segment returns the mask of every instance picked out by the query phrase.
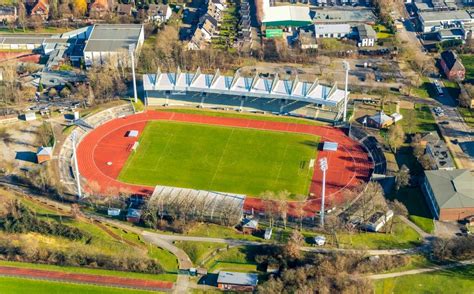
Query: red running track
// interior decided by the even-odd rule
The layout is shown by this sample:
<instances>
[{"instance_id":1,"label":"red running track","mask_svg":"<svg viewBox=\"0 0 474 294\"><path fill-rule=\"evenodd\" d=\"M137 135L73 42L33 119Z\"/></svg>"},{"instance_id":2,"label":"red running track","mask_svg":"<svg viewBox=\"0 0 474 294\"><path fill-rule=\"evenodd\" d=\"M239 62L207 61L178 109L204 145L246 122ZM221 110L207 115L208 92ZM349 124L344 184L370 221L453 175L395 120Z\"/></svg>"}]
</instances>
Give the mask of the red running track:
<instances>
[{"instance_id":1,"label":"red running track","mask_svg":"<svg viewBox=\"0 0 474 294\"><path fill-rule=\"evenodd\" d=\"M327 157L329 166L326 179L326 201L331 205L337 205L349 199L345 199L344 190L354 188L368 180L372 169L372 165L367 154L358 142L351 139L340 129L330 127L278 122L265 121L236 118L230 118L207 116L203 115L153 111L142 113L110 121L98 127L89 133L80 143L77 151L80 173L90 184L94 180L100 185L102 193L110 189L115 190L119 189L134 193L149 195L153 192L154 187L136 185L120 182L117 178L131 151L130 148L137 139L126 137L127 130L137 130L141 133L149 120L166 120L238 127L312 134L321 137L321 141L330 141L339 143L338 151L334 152L326 151L318 151L318 158ZM320 210L322 172L316 167L313 176L310 191L313 195L307 199L304 209L308 212L314 212ZM254 209L259 211L263 209L262 200L250 196L246 199L244 207L247 210Z\"/></svg>"},{"instance_id":2,"label":"red running track","mask_svg":"<svg viewBox=\"0 0 474 294\"><path fill-rule=\"evenodd\" d=\"M92 284L102 286L113 286L131 288L137 288L149 290L171 290L173 287L173 283L165 281L145 280L120 277L86 274L68 273L64 272L43 270L22 268L5 266L0 266L0 275L5 276L24 277L26 278L41 279L53 281L62 281L76 283L81 283Z\"/></svg>"}]
</instances>

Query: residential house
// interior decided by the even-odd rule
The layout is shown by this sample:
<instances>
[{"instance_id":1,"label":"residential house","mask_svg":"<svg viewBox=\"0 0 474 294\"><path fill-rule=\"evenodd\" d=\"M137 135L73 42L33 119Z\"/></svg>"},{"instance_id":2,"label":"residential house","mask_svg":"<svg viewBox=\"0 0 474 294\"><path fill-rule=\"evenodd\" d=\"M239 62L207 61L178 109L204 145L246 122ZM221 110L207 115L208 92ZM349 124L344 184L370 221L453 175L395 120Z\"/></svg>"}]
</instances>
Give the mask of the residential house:
<instances>
[{"instance_id":1,"label":"residential house","mask_svg":"<svg viewBox=\"0 0 474 294\"><path fill-rule=\"evenodd\" d=\"M117 7L117 11L116 9L117 15L124 16L131 16L133 11L133 4L118 4Z\"/></svg>"},{"instance_id":2,"label":"residential house","mask_svg":"<svg viewBox=\"0 0 474 294\"><path fill-rule=\"evenodd\" d=\"M441 220L456 221L464 219L474 215L474 175L470 170L464 169L458 169L450 171L439 170L425 171L425 178L423 184L422 189L434 218Z\"/></svg>"},{"instance_id":3,"label":"residential house","mask_svg":"<svg viewBox=\"0 0 474 294\"><path fill-rule=\"evenodd\" d=\"M240 291L251 292L255 290L257 286L258 282L258 275L253 273L249 273L229 272L220 271L218 275L217 282L218 288L222 290Z\"/></svg>"},{"instance_id":4,"label":"residential house","mask_svg":"<svg viewBox=\"0 0 474 294\"><path fill-rule=\"evenodd\" d=\"M314 25L315 37L318 38L341 38L345 37L351 33L351 29L350 25L346 24L316 24Z\"/></svg>"},{"instance_id":5,"label":"residential house","mask_svg":"<svg viewBox=\"0 0 474 294\"><path fill-rule=\"evenodd\" d=\"M17 14L17 8L14 6L0 6L0 22L4 22L11 23L16 21L18 17Z\"/></svg>"},{"instance_id":6,"label":"residential house","mask_svg":"<svg viewBox=\"0 0 474 294\"><path fill-rule=\"evenodd\" d=\"M317 49L318 47L317 41L314 35L313 31L311 31L299 30L299 32L296 40L299 45L300 48L304 50L309 49Z\"/></svg>"},{"instance_id":7,"label":"residential house","mask_svg":"<svg viewBox=\"0 0 474 294\"><path fill-rule=\"evenodd\" d=\"M451 51L445 51L441 53L441 58L440 63L443 70L446 76L449 80L460 81L464 80L466 71L464 66L461 61L457 56L455 52Z\"/></svg>"},{"instance_id":8,"label":"residential house","mask_svg":"<svg viewBox=\"0 0 474 294\"><path fill-rule=\"evenodd\" d=\"M258 229L258 220L252 219L244 219L241 226L243 234L251 234L255 233Z\"/></svg>"},{"instance_id":9,"label":"residential house","mask_svg":"<svg viewBox=\"0 0 474 294\"><path fill-rule=\"evenodd\" d=\"M371 116L369 116L364 119L366 122L366 126L379 129L386 128L393 124L393 119L391 116L387 115L382 111L379 112Z\"/></svg>"},{"instance_id":10,"label":"residential house","mask_svg":"<svg viewBox=\"0 0 474 294\"><path fill-rule=\"evenodd\" d=\"M211 16L220 21L221 20L222 20L224 10L227 8L225 1L217 0L209 0L208 6L207 9L207 14Z\"/></svg>"},{"instance_id":11,"label":"residential house","mask_svg":"<svg viewBox=\"0 0 474 294\"><path fill-rule=\"evenodd\" d=\"M148 21L149 21L157 23L163 23L169 20L172 14L172 11L169 5L165 4L151 4L148 9L147 11Z\"/></svg>"},{"instance_id":12,"label":"residential house","mask_svg":"<svg viewBox=\"0 0 474 294\"><path fill-rule=\"evenodd\" d=\"M361 47L370 47L375 45L375 41L377 40L377 36L375 30L370 26L366 24L361 24L356 27L358 35L357 37L358 41L358 46Z\"/></svg>"},{"instance_id":13,"label":"residential house","mask_svg":"<svg viewBox=\"0 0 474 294\"><path fill-rule=\"evenodd\" d=\"M31 10L30 15L33 16L40 16L43 20L47 20L49 16L49 1L47 0L39 0L33 7Z\"/></svg>"},{"instance_id":14,"label":"residential house","mask_svg":"<svg viewBox=\"0 0 474 294\"><path fill-rule=\"evenodd\" d=\"M90 16L94 18L101 18L111 11L114 6L114 1L112 0L94 0L91 5L90 3L89 12Z\"/></svg>"}]
</instances>

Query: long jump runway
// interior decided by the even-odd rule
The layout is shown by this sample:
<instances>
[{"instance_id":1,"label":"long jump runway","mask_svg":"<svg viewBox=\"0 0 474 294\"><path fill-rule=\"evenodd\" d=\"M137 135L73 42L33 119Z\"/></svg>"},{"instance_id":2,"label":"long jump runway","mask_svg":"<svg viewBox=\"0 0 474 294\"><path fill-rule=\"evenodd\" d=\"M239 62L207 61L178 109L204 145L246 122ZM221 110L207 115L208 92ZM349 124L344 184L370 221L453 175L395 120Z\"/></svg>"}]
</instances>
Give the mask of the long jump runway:
<instances>
[{"instance_id":1,"label":"long jump runway","mask_svg":"<svg viewBox=\"0 0 474 294\"><path fill-rule=\"evenodd\" d=\"M327 157L329 167L326 177L326 201L331 205L336 205L348 201L346 190L351 190L369 180L373 165L370 161L368 155L357 141L352 140L340 129L330 127L256 120L252 119L216 117L203 115L156 111L148 111L146 112L112 120L94 129L80 142L77 152L80 173L90 187L100 187L102 193L116 193L120 191L149 195L153 192L154 187L136 185L120 182L117 178L131 152L131 148L136 139L125 136L128 130L137 130L141 134L147 122L154 120L164 120L226 126L311 134L322 137L320 142L329 141L339 143L337 152L325 151L318 151L318 158ZM311 195L307 200L304 208L306 212L312 213L320 209L322 181L322 173L316 164L310 188ZM248 194L244 206L246 210L252 209L259 211L263 209L263 201Z\"/></svg>"}]
</instances>

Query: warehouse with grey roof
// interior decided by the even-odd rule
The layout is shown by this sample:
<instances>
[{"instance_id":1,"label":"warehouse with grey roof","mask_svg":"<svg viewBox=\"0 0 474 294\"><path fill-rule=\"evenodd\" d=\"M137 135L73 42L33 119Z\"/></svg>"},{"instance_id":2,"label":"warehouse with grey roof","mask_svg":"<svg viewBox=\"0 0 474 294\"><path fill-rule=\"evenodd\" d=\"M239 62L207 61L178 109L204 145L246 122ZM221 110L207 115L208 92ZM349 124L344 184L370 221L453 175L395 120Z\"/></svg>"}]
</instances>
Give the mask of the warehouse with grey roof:
<instances>
[{"instance_id":1,"label":"warehouse with grey roof","mask_svg":"<svg viewBox=\"0 0 474 294\"><path fill-rule=\"evenodd\" d=\"M450 170L452 171L440 170L433 170L425 171L425 179L422 187L429 206L434 218L441 220L461 220L474 215L474 175L470 170L464 169Z\"/></svg>"}]
</instances>

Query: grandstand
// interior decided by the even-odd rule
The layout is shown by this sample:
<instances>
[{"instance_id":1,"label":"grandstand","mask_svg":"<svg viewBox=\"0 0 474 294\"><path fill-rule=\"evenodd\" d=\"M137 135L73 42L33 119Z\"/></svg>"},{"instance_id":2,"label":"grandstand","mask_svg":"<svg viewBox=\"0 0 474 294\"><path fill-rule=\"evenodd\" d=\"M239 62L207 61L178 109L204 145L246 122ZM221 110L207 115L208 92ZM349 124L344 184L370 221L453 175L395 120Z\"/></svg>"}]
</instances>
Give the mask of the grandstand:
<instances>
[{"instance_id":1,"label":"grandstand","mask_svg":"<svg viewBox=\"0 0 474 294\"><path fill-rule=\"evenodd\" d=\"M193 219L201 221L206 221L229 225L235 225L242 219L243 207L245 199L245 195L199 190L182 188L178 188L166 186L156 186L150 200L148 205L157 205L159 212L163 216L178 216L185 215L189 219Z\"/></svg>"},{"instance_id":2,"label":"grandstand","mask_svg":"<svg viewBox=\"0 0 474 294\"><path fill-rule=\"evenodd\" d=\"M350 129L350 137L356 140L363 145L368 152L370 157L373 161L374 165L373 176L381 175L385 175L387 171L387 165L385 156L382 148L376 138L372 136L367 133L361 128L353 125Z\"/></svg>"},{"instance_id":3,"label":"grandstand","mask_svg":"<svg viewBox=\"0 0 474 294\"><path fill-rule=\"evenodd\" d=\"M75 130L77 137L77 142L79 142L93 129L113 119L123 117L134 114L133 104L128 103L122 105L107 109L82 119L81 122ZM68 138L64 142L61 148L58 161L60 176L60 180L62 184L68 192L73 194L77 193L77 188L75 182L75 175L72 168L73 164L72 159L73 152L72 147L72 141Z\"/></svg>"},{"instance_id":4,"label":"grandstand","mask_svg":"<svg viewBox=\"0 0 474 294\"><path fill-rule=\"evenodd\" d=\"M321 85L317 80L313 82L300 81L297 76L294 80L281 80L276 74L274 79L260 77L259 73L252 77L243 77L238 70L234 76L223 76L218 70L213 74L203 74L199 69L193 73L182 73L179 69L174 73L162 73L159 69L156 74L145 74L143 78L145 97L145 104L153 106L181 106L255 112L265 112L297 116L333 122L341 119L344 103L345 91L338 89L336 84L332 86Z\"/></svg>"}]
</instances>

